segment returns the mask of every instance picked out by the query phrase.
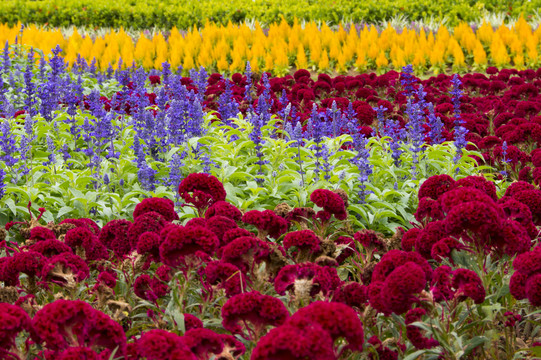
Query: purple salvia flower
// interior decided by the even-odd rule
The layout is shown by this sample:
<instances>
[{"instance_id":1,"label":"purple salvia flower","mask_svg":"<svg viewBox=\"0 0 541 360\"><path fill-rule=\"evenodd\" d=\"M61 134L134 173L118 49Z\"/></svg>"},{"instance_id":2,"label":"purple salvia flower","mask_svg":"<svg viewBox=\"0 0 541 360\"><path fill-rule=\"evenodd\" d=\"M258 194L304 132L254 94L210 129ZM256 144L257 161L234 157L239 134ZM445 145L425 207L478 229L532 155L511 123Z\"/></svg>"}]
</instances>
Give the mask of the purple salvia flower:
<instances>
[{"instance_id":1,"label":"purple salvia flower","mask_svg":"<svg viewBox=\"0 0 541 360\"><path fill-rule=\"evenodd\" d=\"M263 142L262 133L261 129L263 125L261 118L257 114L253 114L250 120L253 126L253 129L249 136L252 141L255 145L256 156L258 157L258 161L253 164L259 165L259 169L255 179L256 182L261 185L264 181L264 177L263 166L269 162L268 160L264 160L264 154L262 151L262 146Z\"/></svg>"},{"instance_id":2,"label":"purple salvia flower","mask_svg":"<svg viewBox=\"0 0 541 360\"><path fill-rule=\"evenodd\" d=\"M349 124L349 130L353 140L353 149L357 152L353 159L351 159L351 163L355 164L359 172L359 174L357 178L359 182L358 200L360 204L366 203L366 197L371 192L366 190L366 183L368 182L369 178L373 171L373 167L369 161L370 152L367 148L368 143L368 139L356 129L351 121Z\"/></svg>"},{"instance_id":3,"label":"purple salvia flower","mask_svg":"<svg viewBox=\"0 0 541 360\"><path fill-rule=\"evenodd\" d=\"M413 97L415 91L414 87L415 79L413 75L413 68L411 64L402 68L402 72L401 76L402 78L400 81L405 90L405 93L406 97Z\"/></svg>"},{"instance_id":4,"label":"purple salvia flower","mask_svg":"<svg viewBox=\"0 0 541 360\"><path fill-rule=\"evenodd\" d=\"M428 135L432 144L440 144L443 142L442 135L442 130L444 125L440 118L436 117L433 104L429 103L428 106L429 113L428 116L428 123L430 130Z\"/></svg>"},{"instance_id":5,"label":"purple salvia flower","mask_svg":"<svg viewBox=\"0 0 541 360\"><path fill-rule=\"evenodd\" d=\"M225 90L220 96L218 100L218 111L221 116L223 124L231 125L233 123L229 120L235 117L239 112L238 105L233 96L231 88L232 84L231 80L225 79Z\"/></svg>"},{"instance_id":6,"label":"purple salvia flower","mask_svg":"<svg viewBox=\"0 0 541 360\"><path fill-rule=\"evenodd\" d=\"M455 132L454 136L455 138L454 145L456 146L457 150L455 157L453 159L456 165L457 164L462 155L462 150L466 147L467 143L465 138L468 131L463 125L464 121L462 119L460 115L460 99L462 92L460 89L461 81L456 73L451 80L453 87L451 91L453 104L454 108ZM459 168L455 169L458 173Z\"/></svg>"},{"instance_id":7,"label":"purple salvia flower","mask_svg":"<svg viewBox=\"0 0 541 360\"><path fill-rule=\"evenodd\" d=\"M32 73L34 62L34 51L32 47L28 53L26 70L24 74L25 90L25 109L31 116L35 116L37 113L36 107L35 90L35 86L33 82L33 73Z\"/></svg>"}]
</instances>

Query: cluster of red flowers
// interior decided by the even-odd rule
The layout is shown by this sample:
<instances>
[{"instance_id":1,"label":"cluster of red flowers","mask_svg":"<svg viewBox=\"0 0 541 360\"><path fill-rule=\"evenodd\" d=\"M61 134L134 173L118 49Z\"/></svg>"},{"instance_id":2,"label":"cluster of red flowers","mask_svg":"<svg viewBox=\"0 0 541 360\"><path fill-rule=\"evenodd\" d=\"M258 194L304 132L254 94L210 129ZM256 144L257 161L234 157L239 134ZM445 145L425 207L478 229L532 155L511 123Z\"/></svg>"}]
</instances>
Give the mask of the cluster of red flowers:
<instances>
[{"instance_id":1,"label":"cluster of red flowers","mask_svg":"<svg viewBox=\"0 0 541 360\"><path fill-rule=\"evenodd\" d=\"M454 306L463 301L483 304L487 293L479 275L471 269L438 265L446 259L452 263L452 251L477 251L499 257L515 256L510 284L510 293L518 299L528 299L533 306L541 306L541 246L530 249L541 221L541 191L531 184L520 181L510 185L503 197L498 198L494 184L478 176L470 176L456 181L445 175L431 177L420 186L417 216L420 226L389 239L371 230L352 231L347 223L341 229L350 236L336 236L331 225L347 218L346 201L335 192L321 189L312 193L311 200L321 209L278 207L274 210L242 212L225 200L222 184L206 176L191 178L192 184L205 183L197 188L186 186L186 195L198 209L200 217L192 218L181 226L172 200L147 198L135 207L132 220L112 220L101 228L90 219L67 219L59 225L34 226L28 231L25 245L3 244L6 257L0 257L0 281L15 290L9 305L0 303L0 357L20 353L20 334L28 333L33 344L39 345L39 356L45 359L107 359L113 352L128 359L238 359L247 349L234 335L240 336L253 345L252 360L288 359L314 359L333 360L372 348L369 358L397 359L406 349L404 339L419 350L441 345L416 324L432 314L433 307ZM182 293L182 307L186 298L197 296L206 304L221 304L221 324L229 334L221 334L205 327L200 319L190 314L170 316L175 303L167 297L195 283L199 291ZM390 318L404 316L407 337L391 344L375 334L365 342L363 322L374 320L374 310ZM181 334L156 329L127 338L125 330L133 319L125 315L135 310L118 295L131 295L130 300L149 307L146 318L162 330L171 322ZM96 297L96 304L61 299L76 293L85 288ZM59 291L66 291L55 301L41 307L35 303L44 291L51 299ZM521 320L514 316L506 320L511 324ZM350 273L356 267L361 273Z\"/></svg>"},{"instance_id":2,"label":"cluster of red flowers","mask_svg":"<svg viewBox=\"0 0 541 360\"><path fill-rule=\"evenodd\" d=\"M533 306L541 306L541 246L537 245L533 250L517 256L513 262L513 266L515 270L510 280L510 293L517 299L528 299Z\"/></svg>"},{"instance_id":3,"label":"cluster of red flowers","mask_svg":"<svg viewBox=\"0 0 541 360\"><path fill-rule=\"evenodd\" d=\"M467 246L483 252L491 252L497 255L505 254L512 255L519 254L529 250L532 242L537 236L536 226L540 224L541 190L535 189L533 185L520 181L512 184L502 198L498 199L494 184L481 176L471 176L455 181L447 175L430 176L421 186L419 193L419 203L415 217L425 226L409 230L402 238L402 245L405 250L415 250L428 259L433 258L439 261L443 258L450 258L452 249L461 250Z\"/></svg>"}]
</instances>

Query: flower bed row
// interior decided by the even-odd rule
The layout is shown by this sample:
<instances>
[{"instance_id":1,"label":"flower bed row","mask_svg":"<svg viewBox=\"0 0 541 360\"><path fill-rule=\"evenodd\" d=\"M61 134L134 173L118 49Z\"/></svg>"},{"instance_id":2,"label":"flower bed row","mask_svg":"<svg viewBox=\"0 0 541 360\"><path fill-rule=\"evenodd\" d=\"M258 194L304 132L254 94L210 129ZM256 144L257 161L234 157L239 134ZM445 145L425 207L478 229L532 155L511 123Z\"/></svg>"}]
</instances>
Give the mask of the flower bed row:
<instances>
[{"instance_id":1,"label":"flower bed row","mask_svg":"<svg viewBox=\"0 0 541 360\"><path fill-rule=\"evenodd\" d=\"M135 207L132 220L114 219L100 228L91 218L70 219L42 224L46 208L29 221L8 224L2 235L0 265L0 334L0 355L17 359L69 359L83 356L87 359L278 359L368 359L459 358L456 354L485 358L507 358L533 356L540 351L539 315L535 308L541 305L541 279L539 235L541 190L521 181L510 186L500 199L493 183L480 176L470 176L457 181L444 174L428 178L419 188L418 228L388 236L351 227L347 192L317 189L311 193L308 207L291 207L285 202L274 210L242 212L226 200L228 195L219 179L201 172L188 175L178 186L178 194L199 216L181 224L171 199L147 198Z\"/></svg>"},{"instance_id":2,"label":"flower bed row","mask_svg":"<svg viewBox=\"0 0 541 360\"><path fill-rule=\"evenodd\" d=\"M126 68L134 63L147 69L162 69L162 64L167 61L173 69L182 68L186 74L192 69L202 66L213 71L230 74L242 71L249 60L254 72L267 71L279 76L287 75L292 68L300 69L309 68L315 71L344 73L372 69L383 72L392 68L397 70L408 64L412 64L418 72L440 73L449 71L484 70L487 66L514 67L520 70L540 66L539 48L541 28L534 28L521 17L513 26L502 25L495 29L485 22L475 31L468 23L463 22L452 28L441 26L436 32L425 29L394 29L390 26L383 28L373 26L348 24L334 32L326 25L318 26L314 21L302 25L297 22L290 26L285 21L271 24L269 29L263 29L257 24L253 29L246 25L219 25L207 23L203 28L180 32L175 28L167 33L159 32L150 37L142 33L134 39L123 30L99 36L81 36L76 29L65 36L58 30L48 30L32 25L21 30L20 26L9 27L5 25L0 26L0 43L20 43L40 49L48 55L51 49L60 44L67 61L73 66L80 56L89 63L95 59L98 68L104 71L110 66Z\"/></svg>"},{"instance_id":3,"label":"flower bed row","mask_svg":"<svg viewBox=\"0 0 541 360\"><path fill-rule=\"evenodd\" d=\"M513 17L524 16L533 16L540 4L537 0L525 2L516 0L505 2L490 0L475 4L465 1L454 2L446 1L436 3L426 0L400 1L366 1L362 3L347 2L335 3L319 0L312 1L270 0L265 3L241 0L233 0L226 3L215 0L177 2L169 0L160 2L159 6L153 6L142 0L121 0L114 3L104 0L50 0L28 1L7 0L0 3L0 21L14 24L18 22L44 24L55 26L119 27L140 29L177 27L181 29L203 26L208 19L225 25L230 22L239 24L247 20L255 19L267 24L286 18L291 24L296 18L308 21L317 21L335 24L347 20L358 22L381 22L396 16L404 16L412 20L419 20L430 18L448 21L454 25L461 21L474 21L484 16L489 12L507 14Z\"/></svg>"}]
</instances>

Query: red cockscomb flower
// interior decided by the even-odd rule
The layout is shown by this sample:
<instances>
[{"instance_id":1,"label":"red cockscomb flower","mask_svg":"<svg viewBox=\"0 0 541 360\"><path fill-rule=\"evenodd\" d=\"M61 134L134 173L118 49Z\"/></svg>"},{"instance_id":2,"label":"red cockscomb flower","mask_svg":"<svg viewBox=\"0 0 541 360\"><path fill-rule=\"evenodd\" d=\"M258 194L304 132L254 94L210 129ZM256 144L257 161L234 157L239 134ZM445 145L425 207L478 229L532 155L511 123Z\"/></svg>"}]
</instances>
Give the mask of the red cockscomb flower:
<instances>
[{"instance_id":1,"label":"red cockscomb flower","mask_svg":"<svg viewBox=\"0 0 541 360\"><path fill-rule=\"evenodd\" d=\"M72 224L78 227L82 227L87 229L91 231L96 235L99 235L100 229L98 225L92 220L87 218L81 218L79 219L66 219L60 222L60 224L65 224L67 223Z\"/></svg>"},{"instance_id":2,"label":"red cockscomb flower","mask_svg":"<svg viewBox=\"0 0 541 360\"><path fill-rule=\"evenodd\" d=\"M283 245L286 250L288 250L293 247L296 249L293 252L293 256L296 256L298 252L307 251L311 253L317 253L320 249L321 240L318 237L312 230L301 230L297 231L290 232L286 234L283 241Z\"/></svg>"},{"instance_id":3,"label":"red cockscomb flower","mask_svg":"<svg viewBox=\"0 0 541 360\"><path fill-rule=\"evenodd\" d=\"M247 212L243 215L242 220L245 223L253 225L257 228L259 232L258 236L263 239L268 235L273 238L276 239L286 232L288 228L288 224L285 219L275 214L273 211L269 210L260 211L256 210L252 210Z\"/></svg>"},{"instance_id":4,"label":"red cockscomb flower","mask_svg":"<svg viewBox=\"0 0 541 360\"><path fill-rule=\"evenodd\" d=\"M212 286L216 286L217 289L224 289L227 297L230 297L245 291L247 284L246 279L243 274L235 265L219 261L213 261L208 263L202 273L205 277L205 283Z\"/></svg>"},{"instance_id":5,"label":"red cockscomb flower","mask_svg":"<svg viewBox=\"0 0 541 360\"><path fill-rule=\"evenodd\" d=\"M455 180L448 175L443 174L441 175L435 175L430 177L426 180L423 183L420 187L418 194L418 199L420 200L425 197L428 197L434 200L438 200L441 195L455 187Z\"/></svg>"},{"instance_id":6,"label":"red cockscomb flower","mask_svg":"<svg viewBox=\"0 0 541 360\"><path fill-rule=\"evenodd\" d=\"M80 253L83 249L85 258L88 261L98 260L108 258L108 254L105 246L101 243L96 235L86 226L81 226L68 230L63 241L72 248L75 253Z\"/></svg>"},{"instance_id":7,"label":"red cockscomb flower","mask_svg":"<svg viewBox=\"0 0 541 360\"><path fill-rule=\"evenodd\" d=\"M41 271L41 276L43 280L53 282L62 286L75 287L77 283L89 277L89 269L86 263L77 255L70 253L63 253L53 257L46 262Z\"/></svg>"},{"instance_id":8,"label":"red cockscomb flower","mask_svg":"<svg viewBox=\"0 0 541 360\"><path fill-rule=\"evenodd\" d=\"M148 360L172 360L174 355L176 359L197 360L197 358L188 347L183 338L175 334L160 329L156 329L145 332L136 343L138 354Z\"/></svg>"},{"instance_id":9,"label":"red cockscomb flower","mask_svg":"<svg viewBox=\"0 0 541 360\"><path fill-rule=\"evenodd\" d=\"M204 258L207 258L214 253L219 244L219 240L213 232L205 228L196 226L190 227L181 227L173 228L167 235L165 239L160 246L160 256L164 264L174 267L185 266L190 267Z\"/></svg>"},{"instance_id":10,"label":"red cockscomb flower","mask_svg":"<svg viewBox=\"0 0 541 360\"><path fill-rule=\"evenodd\" d=\"M347 212L345 207L344 200L337 194L329 190L323 189L316 189L310 196L310 200L320 207L324 209L324 211L328 212L335 216L339 220L345 220L347 217Z\"/></svg>"},{"instance_id":11,"label":"red cockscomb flower","mask_svg":"<svg viewBox=\"0 0 541 360\"><path fill-rule=\"evenodd\" d=\"M246 339L256 341L264 334L266 327L271 326L275 327L283 324L289 315L285 305L278 299L274 297L260 294L259 292L254 291L246 293L239 294L232 297L226 302L222 308L222 324L224 328L234 334L240 334Z\"/></svg>"},{"instance_id":12,"label":"red cockscomb flower","mask_svg":"<svg viewBox=\"0 0 541 360\"><path fill-rule=\"evenodd\" d=\"M132 245L128 239L128 231L133 222L123 219L115 219L108 222L102 229L100 233L99 238L100 242L106 246L106 247L114 252L116 256L121 257L130 253L133 249Z\"/></svg>"},{"instance_id":13,"label":"red cockscomb flower","mask_svg":"<svg viewBox=\"0 0 541 360\"><path fill-rule=\"evenodd\" d=\"M312 263L303 263L294 265L287 265L282 268L277 275L274 281L274 286L277 293L283 296L286 291L290 291L298 296L304 296L313 297L319 293L324 296L328 296L342 283L335 268L327 267L322 267Z\"/></svg>"},{"instance_id":14,"label":"red cockscomb flower","mask_svg":"<svg viewBox=\"0 0 541 360\"><path fill-rule=\"evenodd\" d=\"M242 217L241 211L233 205L225 201L216 201L213 205L209 207L205 213L205 218L208 219L214 216L224 216L231 219L235 221L240 221Z\"/></svg>"},{"instance_id":15,"label":"red cockscomb flower","mask_svg":"<svg viewBox=\"0 0 541 360\"><path fill-rule=\"evenodd\" d=\"M185 179L183 179L179 186L179 195L185 202L193 205L201 212L213 204L218 201L224 201L226 197L226 192L221 182L214 176L203 173L193 173L188 175Z\"/></svg>"},{"instance_id":16,"label":"red cockscomb flower","mask_svg":"<svg viewBox=\"0 0 541 360\"><path fill-rule=\"evenodd\" d=\"M136 206L133 213L133 218L135 219L141 215L148 212L155 212L161 214L165 220L170 222L175 220L179 220L179 217L174 208L174 203L172 200L165 198L145 198L138 204Z\"/></svg>"},{"instance_id":17,"label":"red cockscomb flower","mask_svg":"<svg viewBox=\"0 0 541 360\"><path fill-rule=\"evenodd\" d=\"M352 307L363 308L367 303L369 298L368 295L368 286L355 282L351 282L345 283L343 285L336 289L332 301L335 302L340 302Z\"/></svg>"},{"instance_id":18,"label":"red cockscomb flower","mask_svg":"<svg viewBox=\"0 0 541 360\"><path fill-rule=\"evenodd\" d=\"M34 240L38 242L45 240L53 239L57 239L55 233L51 230L47 228L39 226L35 227L34 227L30 230L30 234L29 238L30 240Z\"/></svg>"},{"instance_id":19,"label":"red cockscomb flower","mask_svg":"<svg viewBox=\"0 0 541 360\"><path fill-rule=\"evenodd\" d=\"M287 320L286 324L296 325L300 319L300 323L306 320L319 324L324 330L328 332L334 343L339 339L343 339L347 341L347 346L343 349L348 349L355 352L361 352L363 348L364 338L363 326L356 312L350 307L342 303L332 302L317 301L309 305L300 309Z\"/></svg>"},{"instance_id":20,"label":"red cockscomb flower","mask_svg":"<svg viewBox=\"0 0 541 360\"><path fill-rule=\"evenodd\" d=\"M31 320L28 314L23 309L18 306L5 303L0 303L0 357L8 359L13 357L7 354L12 354L16 348L16 336L22 331L31 332Z\"/></svg>"},{"instance_id":21,"label":"red cockscomb flower","mask_svg":"<svg viewBox=\"0 0 541 360\"><path fill-rule=\"evenodd\" d=\"M410 310L406 315L405 320L406 326L407 324L406 331L407 329L406 335L412 344L418 349L427 349L432 348L439 345L438 341L432 338L428 338L424 336L423 331L418 327L413 325L409 325L422 319L422 316L426 314L426 310L420 308L416 308Z\"/></svg>"},{"instance_id":22,"label":"red cockscomb flower","mask_svg":"<svg viewBox=\"0 0 541 360\"><path fill-rule=\"evenodd\" d=\"M120 324L114 321L107 315L99 311L92 308L88 303L78 300L63 300L61 299L45 305L42 309L37 312L32 321L32 337L35 341L48 349L57 351L73 346L80 346L101 348L105 348L112 351L118 348L117 354L123 354L126 347L126 337Z\"/></svg>"},{"instance_id":23,"label":"red cockscomb flower","mask_svg":"<svg viewBox=\"0 0 541 360\"><path fill-rule=\"evenodd\" d=\"M44 257L50 258L56 255L66 252L72 252L72 249L67 245L65 243L55 239L50 239L46 240L40 241L33 245L29 247L29 250L34 251L41 253Z\"/></svg>"},{"instance_id":24,"label":"red cockscomb flower","mask_svg":"<svg viewBox=\"0 0 541 360\"><path fill-rule=\"evenodd\" d=\"M270 330L268 334L262 337L258 342L251 356L251 360L272 360L277 359L300 360L310 359L311 360L337 360L333 350L333 341L329 333L320 325L316 322L307 319L303 319L291 324L286 324Z\"/></svg>"}]
</instances>

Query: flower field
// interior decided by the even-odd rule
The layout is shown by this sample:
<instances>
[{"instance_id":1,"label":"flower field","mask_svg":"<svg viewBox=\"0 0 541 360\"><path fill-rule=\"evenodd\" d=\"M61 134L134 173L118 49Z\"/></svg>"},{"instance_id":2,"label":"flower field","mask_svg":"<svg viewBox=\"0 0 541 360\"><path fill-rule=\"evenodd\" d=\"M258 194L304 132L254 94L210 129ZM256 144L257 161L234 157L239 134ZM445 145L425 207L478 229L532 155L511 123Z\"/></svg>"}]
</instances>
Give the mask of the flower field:
<instances>
[{"instance_id":1,"label":"flower field","mask_svg":"<svg viewBox=\"0 0 541 360\"><path fill-rule=\"evenodd\" d=\"M211 0L183 4L167 1L152 9L143 1L38 1L2 1L0 11L0 111L0 359L195 360L541 359L541 109L540 26L534 19L536 2L509 2L507 10L497 1L437 5L421 0L404 3L403 14L416 21L407 25L381 21L397 15L384 0L379 8L369 1L358 7L347 1L329 10L330 2L269 2L266 11L260 2L216 4ZM486 11L507 11L507 23L493 24ZM88 23L80 23L81 12L89 11Z\"/></svg>"}]
</instances>

